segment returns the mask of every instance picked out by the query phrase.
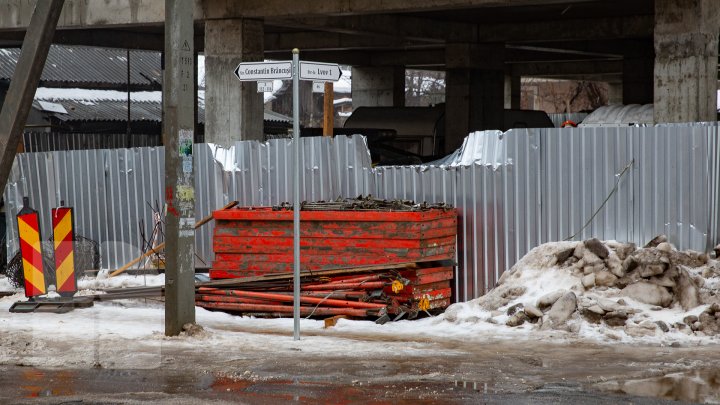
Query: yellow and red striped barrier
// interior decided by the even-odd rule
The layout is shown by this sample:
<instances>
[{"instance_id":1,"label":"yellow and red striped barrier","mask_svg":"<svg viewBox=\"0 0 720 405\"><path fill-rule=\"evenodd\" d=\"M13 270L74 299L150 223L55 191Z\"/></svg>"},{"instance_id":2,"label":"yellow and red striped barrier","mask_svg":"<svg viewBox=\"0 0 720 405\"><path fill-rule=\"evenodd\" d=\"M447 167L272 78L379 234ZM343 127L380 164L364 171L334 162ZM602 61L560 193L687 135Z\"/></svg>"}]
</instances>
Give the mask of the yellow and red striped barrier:
<instances>
[{"instance_id":1,"label":"yellow and red striped barrier","mask_svg":"<svg viewBox=\"0 0 720 405\"><path fill-rule=\"evenodd\" d=\"M18 230L22 260L23 271L25 283L25 295L29 298L44 294L46 293L46 289L44 271L42 259L42 254L41 237L38 212L29 208L26 203L25 206L17 216Z\"/></svg>"},{"instance_id":2,"label":"yellow and red striped barrier","mask_svg":"<svg viewBox=\"0 0 720 405\"><path fill-rule=\"evenodd\" d=\"M63 296L73 296L77 291L73 243L74 236L73 227L73 210L69 207L59 207L51 210L53 229L54 251L56 275L56 291Z\"/></svg>"}]
</instances>

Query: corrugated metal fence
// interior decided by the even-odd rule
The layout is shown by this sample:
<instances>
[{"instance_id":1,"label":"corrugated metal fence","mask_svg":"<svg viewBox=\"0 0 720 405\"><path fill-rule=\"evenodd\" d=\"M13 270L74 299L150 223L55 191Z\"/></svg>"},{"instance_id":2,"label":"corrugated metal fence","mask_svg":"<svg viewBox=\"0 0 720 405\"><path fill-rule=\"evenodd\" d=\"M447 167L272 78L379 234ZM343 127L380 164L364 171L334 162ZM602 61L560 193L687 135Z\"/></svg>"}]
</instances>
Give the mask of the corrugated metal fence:
<instances>
[{"instance_id":1,"label":"corrugated metal fence","mask_svg":"<svg viewBox=\"0 0 720 405\"><path fill-rule=\"evenodd\" d=\"M16 215L22 205L22 196L28 196L32 207L40 212L42 237L49 240L51 233L50 209L60 205L61 200L75 208L76 233L99 242L101 246L101 265L105 268L115 268L138 256L142 239L140 232L141 222L146 236L152 232L152 207L164 204L164 148L146 148L28 153L17 156L5 192L8 254L13 255L18 249ZM227 150L206 144L196 144L194 151L196 170L196 218L201 219L233 199L244 205L276 205L292 199L292 140L278 139L265 142L238 142L235 147ZM363 136L346 137L302 139L301 166L303 170L302 199L309 201L333 199L343 195L371 194L374 187L369 153ZM196 244L199 265L209 264L213 258L211 240L213 226L211 222L199 231Z\"/></svg>"},{"instance_id":2,"label":"corrugated metal fence","mask_svg":"<svg viewBox=\"0 0 720 405\"><path fill-rule=\"evenodd\" d=\"M717 243L720 235L718 184L720 177L718 130L715 123L678 126L512 130L505 133L490 131L472 134L456 158L463 163L445 161L443 166L380 167L373 169L363 137L303 138L303 200L323 200L369 194L384 198L400 198L432 202L447 202L457 207L460 213L456 286L457 298L464 300L479 296L494 286L500 275L533 247L573 236L577 240L594 237L643 243L662 232L678 247L705 250ZM23 194L31 197L31 205L42 212L43 238L49 238L49 211L62 198L77 208L78 233L104 243L101 262L106 268L119 265L138 255L140 218L144 220L149 233L151 211L148 205L161 202L163 155L161 147L140 149L57 152L22 154L16 161L5 196L8 210L9 254L16 250L14 218ZM273 140L266 143L240 142L230 151L203 144L195 147L197 219L229 201L237 198L242 205L272 205L291 200L291 140ZM197 250L206 261L211 260L211 224L198 233Z\"/></svg>"},{"instance_id":3,"label":"corrugated metal fence","mask_svg":"<svg viewBox=\"0 0 720 405\"><path fill-rule=\"evenodd\" d=\"M678 126L513 130L503 133L492 131L472 134L457 155L457 161L468 161L468 155L478 156L474 164L412 167L376 167L379 197L449 202L456 206L460 214L458 257L459 269L456 279L456 291L462 300L479 296L494 286L501 274L534 247L543 243L568 239L579 240L595 237L644 244L658 234L666 234L678 248L704 251L719 242L718 201L720 144L716 124Z\"/></svg>"}]
</instances>

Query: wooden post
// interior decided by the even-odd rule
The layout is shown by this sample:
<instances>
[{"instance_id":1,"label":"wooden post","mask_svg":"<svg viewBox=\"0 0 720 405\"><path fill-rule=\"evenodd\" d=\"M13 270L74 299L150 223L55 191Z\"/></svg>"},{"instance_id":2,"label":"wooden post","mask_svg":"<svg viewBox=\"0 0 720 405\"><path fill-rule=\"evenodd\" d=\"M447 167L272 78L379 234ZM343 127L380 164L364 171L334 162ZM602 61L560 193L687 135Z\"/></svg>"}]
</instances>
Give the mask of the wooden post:
<instances>
[{"instance_id":1,"label":"wooden post","mask_svg":"<svg viewBox=\"0 0 720 405\"><path fill-rule=\"evenodd\" d=\"M64 0L37 1L29 26L23 40L21 53L10 83L8 91L0 113L0 190L4 190L15 158L16 152L21 151L20 147L24 128L45 63L58 21L64 4Z\"/></svg>"},{"instance_id":2,"label":"wooden post","mask_svg":"<svg viewBox=\"0 0 720 405\"><path fill-rule=\"evenodd\" d=\"M323 135L333 137L334 120L334 89L333 82L327 81L324 85L324 100L323 123Z\"/></svg>"}]
</instances>

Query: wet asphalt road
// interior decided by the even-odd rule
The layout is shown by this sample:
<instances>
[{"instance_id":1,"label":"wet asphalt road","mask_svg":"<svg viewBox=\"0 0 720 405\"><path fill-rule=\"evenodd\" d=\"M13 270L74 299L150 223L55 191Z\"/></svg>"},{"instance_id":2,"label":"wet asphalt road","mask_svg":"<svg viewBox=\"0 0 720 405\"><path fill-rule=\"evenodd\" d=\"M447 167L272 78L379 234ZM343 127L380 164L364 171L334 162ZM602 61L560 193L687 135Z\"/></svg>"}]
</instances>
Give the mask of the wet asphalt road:
<instances>
[{"instance_id":1,"label":"wet asphalt road","mask_svg":"<svg viewBox=\"0 0 720 405\"><path fill-rule=\"evenodd\" d=\"M533 390L524 392L499 392L483 383L464 381L424 381L363 384L358 382L311 380L291 380L224 375L217 373L174 370L121 370L99 369L47 370L25 367L0 367L0 399L3 404L119 404L152 403L183 404L228 403L271 404L286 403L327 404L425 404L436 403L479 404L651 404L676 403L665 399L612 394L587 389L575 383L546 384Z\"/></svg>"}]
</instances>

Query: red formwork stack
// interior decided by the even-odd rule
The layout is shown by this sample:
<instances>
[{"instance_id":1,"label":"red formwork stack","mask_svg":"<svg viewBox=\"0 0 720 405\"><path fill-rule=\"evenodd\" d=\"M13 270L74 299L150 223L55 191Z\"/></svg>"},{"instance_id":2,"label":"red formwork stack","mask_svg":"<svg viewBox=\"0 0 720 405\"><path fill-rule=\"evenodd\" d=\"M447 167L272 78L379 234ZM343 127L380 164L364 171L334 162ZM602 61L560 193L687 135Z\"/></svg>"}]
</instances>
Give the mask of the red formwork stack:
<instances>
[{"instance_id":1,"label":"red formwork stack","mask_svg":"<svg viewBox=\"0 0 720 405\"><path fill-rule=\"evenodd\" d=\"M385 303L389 314L405 311L410 307L421 310L445 308L451 301L450 281L453 277L457 227L456 209L445 207L396 210L391 209L331 210L325 209L301 211L301 272L324 272L329 275L320 280L302 282L302 293L322 297L328 291L365 302ZM293 273L293 213L291 209L263 207L259 208L235 208L213 212L215 227L213 241L215 257L210 273L211 279L245 279ZM228 293L236 298L212 298L205 293L197 304L210 308L224 309L218 301L224 301L226 309L232 307L230 300L235 299L239 302L238 293ZM267 304L278 305L289 305L285 299ZM273 287L274 292L282 293L283 288ZM334 275L332 270L340 270L344 273ZM346 283L355 279L362 283ZM407 265L398 267L398 262ZM258 299L255 293L253 304ZM203 299L216 302L202 302Z\"/></svg>"}]
</instances>

